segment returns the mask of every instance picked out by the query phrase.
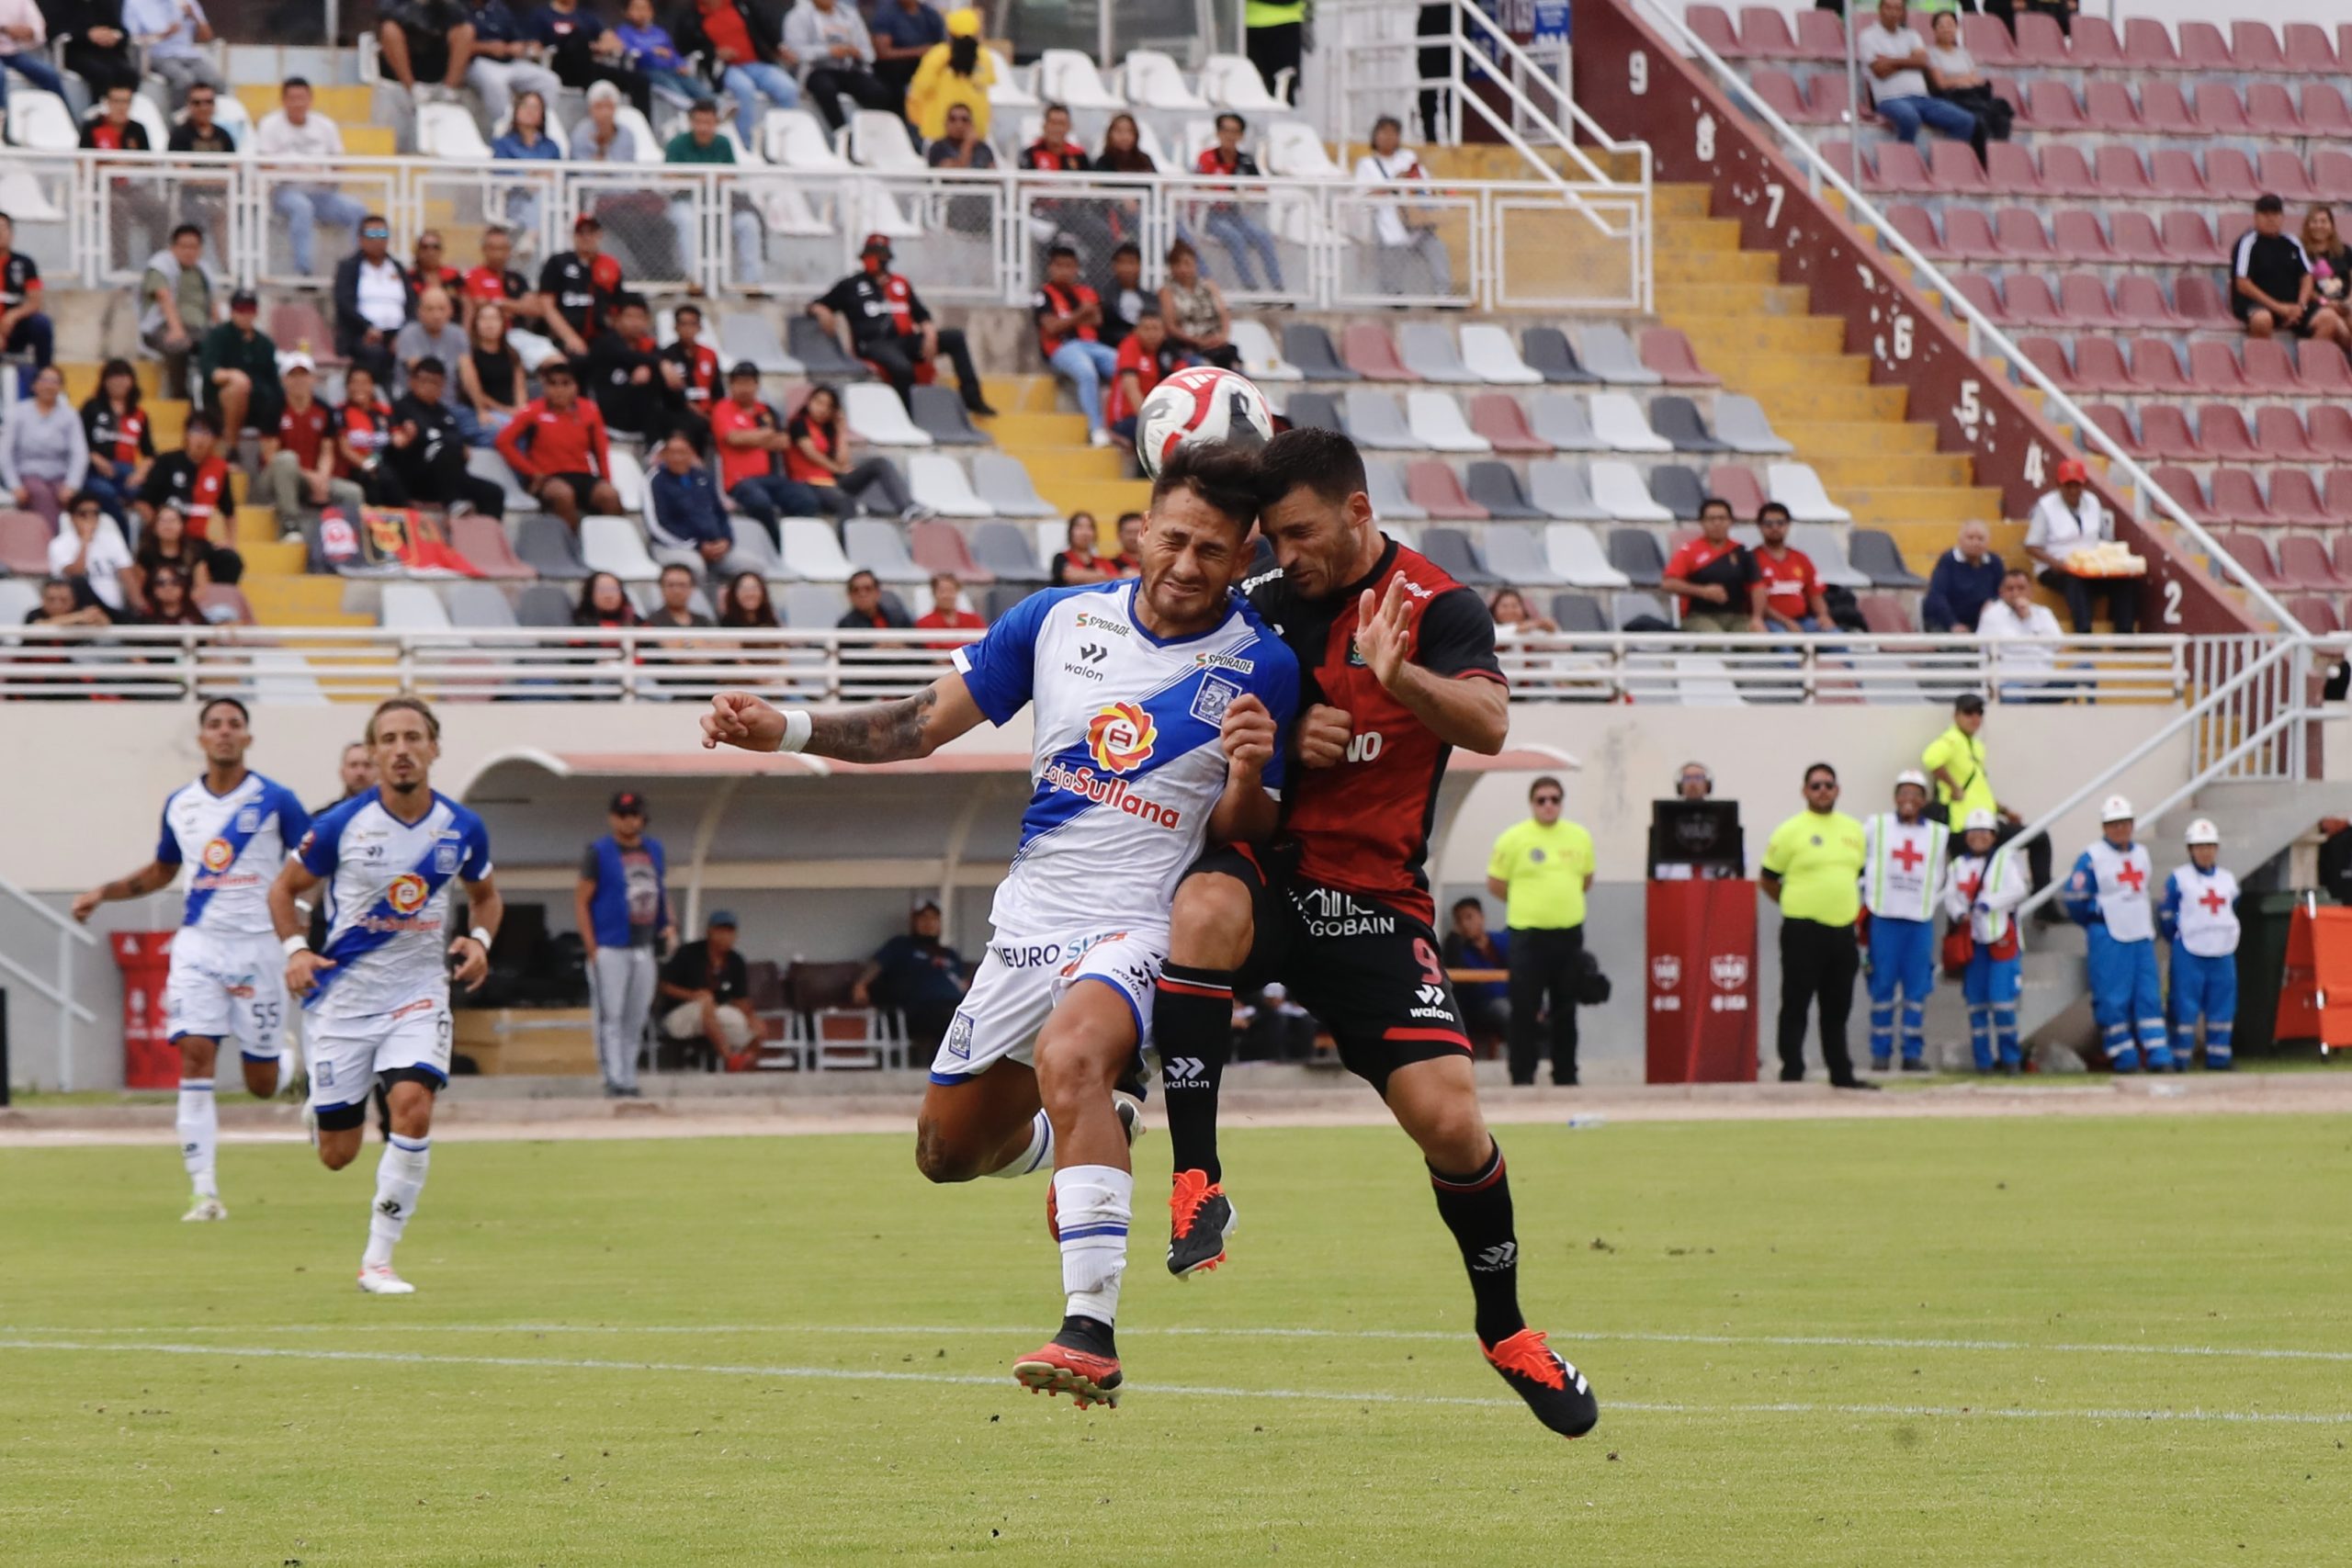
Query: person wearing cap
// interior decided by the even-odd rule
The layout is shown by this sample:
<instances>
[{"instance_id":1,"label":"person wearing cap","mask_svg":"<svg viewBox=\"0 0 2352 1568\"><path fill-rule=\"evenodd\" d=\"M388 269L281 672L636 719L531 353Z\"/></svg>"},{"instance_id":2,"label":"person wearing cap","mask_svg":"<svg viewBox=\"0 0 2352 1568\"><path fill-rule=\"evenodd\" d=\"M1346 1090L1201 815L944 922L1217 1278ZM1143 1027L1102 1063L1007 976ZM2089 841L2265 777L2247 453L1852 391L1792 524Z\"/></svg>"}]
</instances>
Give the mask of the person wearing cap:
<instances>
[{"instance_id":1,"label":"person wearing cap","mask_svg":"<svg viewBox=\"0 0 2352 1568\"><path fill-rule=\"evenodd\" d=\"M1986 770L1986 750L1981 735L1987 711L1983 695L1965 692L1954 700L1951 724L1924 749L1919 763L1933 781L1935 806L1929 814L1950 824L1981 809L1992 813L2001 824L2001 841L2006 844L2023 828L2023 818L1997 800ZM2051 848L2046 835L2037 835L2027 847L2035 889L2047 886L2051 875Z\"/></svg>"},{"instance_id":2,"label":"person wearing cap","mask_svg":"<svg viewBox=\"0 0 2352 1568\"><path fill-rule=\"evenodd\" d=\"M1529 793L1531 817L1504 830L1493 846L1485 877L1487 893L1505 901L1509 953L1509 1069L1513 1085L1532 1086L1538 1059L1546 1044L1540 1032L1548 997L1550 1075L1555 1086L1577 1084L1577 991L1584 963L1587 896L1595 875L1594 848L1588 829L1563 817L1564 787L1559 778L1546 774L1532 781Z\"/></svg>"},{"instance_id":3,"label":"person wearing cap","mask_svg":"<svg viewBox=\"0 0 2352 1568\"><path fill-rule=\"evenodd\" d=\"M1773 829L1761 861L1758 889L1781 909L1779 946L1781 972L1777 1036L1781 1082L1798 1082L1804 1077L1804 1041L1809 1015L1818 998L1821 1052L1834 1088L1874 1090L1878 1086L1856 1077L1848 1046L1847 1027L1860 960L1854 930L1860 908L1859 886L1867 855L1863 825L1837 809L1839 789L1835 769L1824 761L1808 766L1804 780L1805 808Z\"/></svg>"},{"instance_id":4,"label":"person wearing cap","mask_svg":"<svg viewBox=\"0 0 2352 1568\"><path fill-rule=\"evenodd\" d=\"M2298 238L2284 231L2284 202L2278 195L2265 193L2255 201L2253 227L2238 238L2230 250L2232 310L2253 338L2268 339L2278 331L2343 345L2346 333L2342 316L2319 305L2311 260Z\"/></svg>"},{"instance_id":5,"label":"person wearing cap","mask_svg":"<svg viewBox=\"0 0 2352 1568\"><path fill-rule=\"evenodd\" d=\"M2171 945L2168 1014L2172 1030L2172 1067L2185 1072L2192 1063L2201 1021L2207 1070L2221 1071L2233 1067L2232 1039L2237 999L2237 951L2241 931L2236 907L2241 888L2233 874L2219 864L2220 833L2211 819L2199 818L2190 822L2184 838L2191 863L2177 868L2167 880L2159 915L2159 930Z\"/></svg>"},{"instance_id":6,"label":"person wearing cap","mask_svg":"<svg viewBox=\"0 0 2352 1568\"><path fill-rule=\"evenodd\" d=\"M2110 1066L2118 1073L2136 1072L2143 1061L2152 1071L2172 1066L2157 972L2151 857L2147 848L2134 841L2134 812L2128 798L2113 795L2101 807L2102 836L2081 853L2059 897L2066 915L2087 929L2088 973L2095 1016Z\"/></svg>"},{"instance_id":7,"label":"person wearing cap","mask_svg":"<svg viewBox=\"0 0 2352 1568\"><path fill-rule=\"evenodd\" d=\"M957 952L942 940L942 912L938 903L925 898L910 913L909 933L892 938L875 953L854 984L851 998L856 1006L894 1009L903 1021L910 1050L935 1051L971 983L969 968Z\"/></svg>"},{"instance_id":8,"label":"person wearing cap","mask_svg":"<svg viewBox=\"0 0 2352 1568\"><path fill-rule=\"evenodd\" d=\"M666 891L666 857L662 842L647 834L648 810L644 796L631 789L614 794L608 807L608 833L592 842L584 852L575 889L574 910L589 974L598 1055L607 1097L636 1097L639 1045L655 1001L657 944L674 943L676 934Z\"/></svg>"},{"instance_id":9,"label":"person wearing cap","mask_svg":"<svg viewBox=\"0 0 2352 1568\"><path fill-rule=\"evenodd\" d=\"M1898 773L1894 791L1894 811L1872 815L1864 824L1863 906L1867 912L1868 989L1871 1004L1870 1050L1873 1071L1889 1070L1896 1040L1896 1005L1900 993L1902 1071L1925 1073L1925 1009L1934 987L1936 971L1934 919L1938 883L1948 855L1949 828L1926 817L1929 782L1920 771L1905 770Z\"/></svg>"},{"instance_id":10,"label":"person wearing cap","mask_svg":"<svg viewBox=\"0 0 2352 1568\"><path fill-rule=\"evenodd\" d=\"M390 228L384 217L370 215L360 221L358 250L337 265L333 288L336 351L355 364L368 368L382 388L392 385L396 365L390 343L415 312L416 296L406 269L390 254Z\"/></svg>"},{"instance_id":11,"label":"person wearing cap","mask_svg":"<svg viewBox=\"0 0 2352 1568\"><path fill-rule=\"evenodd\" d=\"M978 148L986 150L991 114L988 93L996 82L994 55L981 44L982 21L978 10L964 6L949 12L945 18L946 40L932 46L917 63L905 93L906 118L927 142L954 134L955 109L964 109L963 121ZM958 166L993 166L993 150L984 164L958 159ZM940 161L935 155L929 160L936 167Z\"/></svg>"},{"instance_id":12,"label":"person wearing cap","mask_svg":"<svg viewBox=\"0 0 2352 1568\"><path fill-rule=\"evenodd\" d=\"M249 289L240 288L232 295L229 319L206 331L198 346L196 387L198 405L216 414L230 442L249 426L266 434L275 428L283 400L276 346L270 338L257 329L258 298Z\"/></svg>"},{"instance_id":13,"label":"person wearing cap","mask_svg":"<svg viewBox=\"0 0 2352 1568\"><path fill-rule=\"evenodd\" d=\"M2078 574L2069 565L2075 556L2114 538L2113 521L2087 485L2087 468L2080 459L2067 458L2056 465L2057 488L2041 497L2030 511L2025 545L2028 554L2042 566L2039 582L2064 597L2075 634L2087 636L2093 629L2093 599L2104 599L2116 636L2134 632L2141 580L2133 577L2088 578Z\"/></svg>"},{"instance_id":14,"label":"person wearing cap","mask_svg":"<svg viewBox=\"0 0 2352 1568\"><path fill-rule=\"evenodd\" d=\"M748 999L748 966L737 945L740 921L732 911L718 908L708 918L705 938L680 945L662 970L659 989L663 1005L660 1027L664 1039L699 1044L734 1063L752 1047L760 1033Z\"/></svg>"},{"instance_id":15,"label":"person wearing cap","mask_svg":"<svg viewBox=\"0 0 2352 1568\"><path fill-rule=\"evenodd\" d=\"M962 400L969 413L985 418L996 412L986 401L965 333L960 329L939 327L908 279L889 268L894 254L888 236L876 232L866 235L861 252L861 270L842 278L807 309L829 334L838 335L840 322L848 322L852 353L875 364L911 410L911 391L920 364L935 364L944 352L956 374Z\"/></svg>"},{"instance_id":16,"label":"person wearing cap","mask_svg":"<svg viewBox=\"0 0 2352 1568\"><path fill-rule=\"evenodd\" d=\"M284 400L274 432L265 435L261 443L262 465L254 492L274 506L282 534L296 535L306 510L329 506L339 507L356 526L365 499L359 486L335 476L337 414L315 396L314 364L310 355L299 351L280 356L279 374Z\"/></svg>"},{"instance_id":17,"label":"person wearing cap","mask_svg":"<svg viewBox=\"0 0 2352 1568\"><path fill-rule=\"evenodd\" d=\"M467 434L447 400L447 387L454 378L438 356L427 355L409 367L409 387L392 404L384 459L410 502L456 510L461 506L492 518L503 518L504 487L473 473L469 468Z\"/></svg>"},{"instance_id":18,"label":"person wearing cap","mask_svg":"<svg viewBox=\"0 0 2352 1568\"><path fill-rule=\"evenodd\" d=\"M617 260L601 250L602 224L591 214L582 214L574 221L572 250L549 257L542 266L534 297L535 310L565 354L576 359L585 355L588 344L604 328L605 319L624 283L622 269Z\"/></svg>"},{"instance_id":19,"label":"person wearing cap","mask_svg":"<svg viewBox=\"0 0 2352 1568\"><path fill-rule=\"evenodd\" d=\"M2020 942L2014 909L2030 891L2010 852L1997 847L1998 821L1991 812L1978 809L1963 818L1960 851L1947 864L1937 894L1967 953L1962 976L1962 992L1970 1021L1972 1052L1976 1071L2017 1076L2022 1069L2017 1006L2020 991Z\"/></svg>"}]
</instances>

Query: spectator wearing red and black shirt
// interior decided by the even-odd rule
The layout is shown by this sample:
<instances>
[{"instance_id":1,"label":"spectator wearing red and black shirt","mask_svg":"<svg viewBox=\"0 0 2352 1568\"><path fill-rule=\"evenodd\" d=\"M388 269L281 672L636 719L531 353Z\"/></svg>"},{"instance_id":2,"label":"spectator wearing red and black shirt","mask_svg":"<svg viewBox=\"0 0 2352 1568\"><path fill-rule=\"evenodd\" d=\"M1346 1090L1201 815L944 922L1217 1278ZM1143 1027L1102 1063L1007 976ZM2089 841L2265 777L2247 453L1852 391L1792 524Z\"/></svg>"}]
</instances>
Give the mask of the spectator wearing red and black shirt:
<instances>
[{"instance_id":1,"label":"spectator wearing red and black shirt","mask_svg":"<svg viewBox=\"0 0 2352 1568\"><path fill-rule=\"evenodd\" d=\"M1761 609L1763 592L1753 555L1729 536L1734 517L1728 502L1710 496L1701 504L1701 536L1684 543L1668 561L1661 581L1661 590L1679 596L1682 629L1732 634L1765 630Z\"/></svg>"},{"instance_id":2,"label":"spectator wearing red and black shirt","mask_svg":"<svg viewBox=\"0 0 2352 1568\"><path fill-rule=\"evenodd\" d=\"M134 90L128 85L119 84L107 90L100 111L83 126L79 143L82 149L143 152L153 151L143 126L130 117Z\"/></svg>"},{"instance_id":3,"label":"spectator wearing red and black shirt","mask_svg":"<svg viewBox=\"0 0 2352 1568\"><path fill-rule=\"evenodd\" d=\"M42 308L43 288L39 267L33 257L13 250L13 222L6 213L0 213L0 352L31 355L31 365L21 378L20 391L28 397L32 376L53 360L53 330Z\"/></svg>"},{"instance_id":4,"label":"spectator wearing red and black shirt","mask_svg":"<svg viewBox=\"0 0 2352 1568\"><path fill-rule=\"evenodd\" d=\"M617 495L607 478L611 471L609 443L605 423L594 404L581 399L574 371L567 362L552 360L539 369L543 396L527 404L498 435L495 446L527 490L545 507L576 531L584 509L612 514L621 510Z\"/></svg>"},{"instance_id":5,"label":"spectator wearing red and black shirt","mask_svg":"<svg viewBox=\"0 0 2352 1568\"><path fill-rule=\"evenodd\" d=\"M646 299L632 292L616 297L610 325L594 340L581 373L608 429L658 445L685 411L682 367L664 356L651 333Z\"/></svg>"},{"instance_id":6,"label":"spectator wearing red and black shirt","mask_svg":"<svg viewBox=\"0 0 2352 1568\"><path fill-rule=\"evenodd\" d=\"M90 461L84 485L120 524L129 525L128 506L133 494L143 485L155 457L150 414L142 408L136 373L129 361L118 358L107 361L101 371L99 388L80 409Z\"/></svg>"},{"instance_id":7,"label":"spectator wearing red and black shirt","mask_svg":"<svg viewBox=\"0 0 2352 1568\"><path fill-rule=\"evenodd\" d=\"M551 310L547 298L535 292L526 278L512 269L513 239L504 227L493 226L484 231L481 243L481 263L465 273L458 288L465 326L470 333L474 313L484 301L502 304L508 313L511 331L526 331L531 334L529 346L517 343L517 352L525 355L526 367L553 354L552 330L547 322Z\"/></svg>"},{"instance_id":8,"label":"spectator wearing red and black shirt","mask_svg":"<svg viewBox=\"0 0 2352 1568\"><path fill-rule=\"evenodd\" d=\"M1049 253L1047 277L1033 296L1033 314L1036 321L1040 352L1049 366L1069 383L1089 428L1091 445L1107 446L1113 440L1104 423L1102 384L1115 373L1118 356L1098 338L1102 311L1096 291L1080 281L1077 252L1068 245L1056 244Z\"/></svg>"},{"instance_id":9,"label":"spectator wearing red and black shirt","mask_svg":"<svg viewBox=\"0 0 2352 1568\"><path fill-rule=\"evenodd\" d=\"M153 463L132 504L142 523L152 519L155 507L168 502L182 511L190 535L199 539L209 537L217 513L229 502L229 466L220 449L219 432L211 416L199 411L188 416L183 450L164 454Z\"/></svg>"},{"instance_id":10,"label":"spectator wearing red and black shirt","mask_svg":"<svg viewBox=\"0 0 2352 1568\"><path fill-rule=\"evenodd\" d=\"M712 405L726 394L718 351L702 339L703 318L700 307L685 302L674 310L674 340L661 351L662 358L680 367L680 389L687 412L703 424L696 446L707 446L707 422Z\"/></svg>"},{"instance_id":11,"label":"spectator wearing red and black shirt","mask_svg":"<svg viewBox=\"0 0 2352 1568\"><path fill-rule=\"evenodd\" d=\"M1780 502L1766 502L1759 510L1757 522L1762 539L1761 547L1752 553L1763 593L1759 608L1767 627L1808 632L1834 629L1818 572L1807 555L1786 545L1792 520L1790 510Z\"/></svg>"},{"instance_id":12,"label":"spectator wearing red and black shirt","mask_svg":"<svg viewBox=\"0 0 2352 1568\"><path fill-rule=\"evenodd\" d=\"M1065 106L1056 103L1046 106L1043 115L1041 135L1018 154L1018 164L1022 169L1046 172L1087 172L1091 164L1083 147L1073 139L1070 112Z\"/></svg>"},{"instance_id":13,"label":"spectator wearing red and black shirt","mask_svg":"<svg viewBox=\"0 0 2352 1568\"><path fill-rule=\"evenodd\" d=\"M1130 447L1136 445L1137 421L1142 404L1164 377L1181 365L1182 355L1168 338L1163 319L1156 313L1141 316L1117 351L1109 409L1110 428L1116 438Z\"/></svg>"},{"instance_id":14,"label":"spectator wearing red and black shirt","mask_svg":"<svg viewBox=\"0 0 2352 1568\"><path fill-rule=\"evenodd\" d=\"M314 367L310 355L298 353L288 355L280 374L285 398L274 432L263 440L264 467L255 485L256 497L266 496L276 509L282 533L296 533L305 509L334 505L355 521L365 498L358 486L336 476L338 420L334 410L315 399Z\"/></svg>"},{"instance_id":15,"label":"spectator wearing red and black shirt","mask_svg":"<svg viewBox=\"0 0 2352 1568\"><path fill-rule=\"evenodd\" d=\"M711 440L718 459L720 488L737 506L761 523L772 536L780 537L780 522L785 516L814 516L820 510L819 498L811 488L788 478L781 471L780 457L788 444L775 411L760 398L760 374L755 365L744 361L729 369L727 396L713 405L710 413Z\"/></svg>"},{"instance_id":16,"label":"spectator wearing red and black shirt","mask_svg":"<svg viewBox=\"0 0 2352 1568\"><path fill-rule=\"evenodd\" d=\"M365 367L354 365L345 375L345 402L337 412L332 433L336 457L334 469L336 478L358 487L368 502L380 505L403 504L405 496L385 459L393 427L391 406L379 393L374 374Z\"/></svg>"},{"instance_id":17,"label":"spectator wearing red and black shirt","mask_svg":"<svg viewBox=\"0 0 2352 1568\"><path fill-rule=\"evenodd\" d=\"M1234 262L1239 285L1244 289L1256 289L1250 260L1253 252L1262 264L1268 290L1278 294L1285 289L1274 237L1238 202L1216 202L1209 207L1203 224L1207 234L1225 246ZM1202 152L1196 162L1196 172L1205 175L1251 179L1262 177L1254 158L1240 146L1247 126L1241 115L1227 112L1216 117L1215 144Z\"/></svg>"},{"instance_id":18,"label":"spectator wearing red and black shirt","mask_svg":"<svg viewBox=\"0 0 2352 1568\"><path fill-rule=\"evenodd\" d=\"M565 354L575 358L585 355L590 342L605 326L624 278L618 261L601 251L601 224L594 216L583 215L575 221L573 250L548 258L537 281L537 311Z\"/></svg>"},{"instance_id":19,"label":"spectator wearing red and black shirt","mask_svg":"<svg viewBox=\"0 0 2352 1568\"><path fill-rule=\"evenodd\" d=\"M458 268L447 264L444 259L445 243L438 230L426 230L416 238L414 262L406 271L411 288L419 297L432 288L440 288L455 300L463 285L464 276Z\"/></svg>"},{"instance_id":20,"label":"spectator wearing red and black shirt","mask_svg":"<svg viewBox=\"0 0 2352 1568\"><path fill-rule=\"evenodd\" d=\"M837 333L837 321L848 321L853 353L875 365L910 408L920 365L934 364L943 352L955 371L964 405L974 415L988 416L996 412L986 402L965 334L959 328L939 328L907 278L888 269L893 254L888 236L873 232L863 243L860 272L842 278L809 306L808 312L830 333Z\"/></svg>"},{"instance_id":21,"label":"spectator wearing red and black shirt","mask_svg":"<svg viewBox=\"0 0 2352 1568\"><path fill-rule=\"evenodd\" d=\"M854 573L847 582L846 592L850 607L836 623L840 629L908 629L911 624L894 598L885 595L874 572L861 570Z\"/></svg>"}]
</instances>

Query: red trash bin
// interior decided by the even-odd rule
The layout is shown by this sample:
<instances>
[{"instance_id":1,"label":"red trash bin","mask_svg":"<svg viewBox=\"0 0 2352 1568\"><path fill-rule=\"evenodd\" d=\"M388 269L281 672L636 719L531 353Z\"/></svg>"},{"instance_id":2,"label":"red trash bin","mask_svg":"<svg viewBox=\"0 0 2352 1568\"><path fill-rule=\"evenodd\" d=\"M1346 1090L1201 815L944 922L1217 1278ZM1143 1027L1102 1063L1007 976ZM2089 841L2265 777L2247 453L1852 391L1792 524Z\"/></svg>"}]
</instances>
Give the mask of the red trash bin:
<instances>
[{"instance_id":1,"label":"red trash bin","mask_svg":"<svg viewBox=\"0 0 2352 1568\"><path fill-rule=\"evenodd\" d=\"M181 1076L181 1057L168 1038L164 998L170 965L170 944L175 931L114 931L108 938L123 980L124 1084L127 1089L176 1089Z\"/></svg>"}]
</instances>

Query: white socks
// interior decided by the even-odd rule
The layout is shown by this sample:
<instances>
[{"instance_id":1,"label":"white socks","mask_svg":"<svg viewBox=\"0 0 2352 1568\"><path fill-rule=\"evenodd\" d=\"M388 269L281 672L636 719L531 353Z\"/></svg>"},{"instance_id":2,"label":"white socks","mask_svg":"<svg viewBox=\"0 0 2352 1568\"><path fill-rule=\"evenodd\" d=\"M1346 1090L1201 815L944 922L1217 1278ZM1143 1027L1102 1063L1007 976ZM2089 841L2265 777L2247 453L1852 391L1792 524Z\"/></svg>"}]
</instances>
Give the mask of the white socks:
<instances>
[{"instance_id":1,"label":"white socks","mask_svg":"<svg viewBox=\"0 0 2352 1568\"><path fill-rule=\"evenodd\" d=\"M1025 1176L1050 1166L1053 1157L1054 1141L1051 1123L1042 1110L1034 1116L1029 1146L1000 1168L985 1173L993 1178L1014 1179Z\"/></svg>"},{"instance_id":2,"label":"white socks","mask_svg":"<svg viewBox=\"0 0 2352 1568\"><path fill-rule=\"evenodd\" d=\"M219 1198L216 1171L218 1127L213 1078L181 1078L175 1123L181 1145L184 1165L197 1196Z\"/></svg>"},{"instance_id":3,"label":"white socks","mask_svg":"<svg viewBox=\"0 0 2352 1568\"><path fill-rule=\"evenodd\" d=\"M1057 1170L1054 1179L1068 1314L1089 1317L1108 1325L1114 1322L1121 1276L1125 1268L1134 1182L1130 1172L1102 1166L1075 1166Z\"/></svg>"},{"instance_id":4,"label":"white socks","mask_svg":"<svg viewBox=\"0 0 2352 1568\"><path fill-rule=\"evenodd\" d=\"M413 1139L394 1133L385 1146L379 1164L374 1208L371 1213L368 1242L362 1267L390 1267L394 1248L414 1210L427 1174L430 1153L430 1137Z\"/></svg>"}]
</instances>

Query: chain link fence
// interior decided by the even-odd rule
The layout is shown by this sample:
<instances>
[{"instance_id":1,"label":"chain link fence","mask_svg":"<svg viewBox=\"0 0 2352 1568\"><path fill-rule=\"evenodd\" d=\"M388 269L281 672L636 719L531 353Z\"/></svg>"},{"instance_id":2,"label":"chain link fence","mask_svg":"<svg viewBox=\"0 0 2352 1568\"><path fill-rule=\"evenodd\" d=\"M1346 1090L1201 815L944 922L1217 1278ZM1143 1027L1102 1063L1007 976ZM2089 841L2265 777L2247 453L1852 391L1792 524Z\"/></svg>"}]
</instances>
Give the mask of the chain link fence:
<instances>
[{"instance_id":1,"label":"chain link fence","mask_svg":"<svg viewBox=\"0 0 2352 1568\"><path fill-rule=\"evenodd\" d=\"M1476 252L1480 231L1478 197L1421 188L1392 195L1341 195L1332 197L1333 222L1347 243L1338 256L1337 298L1341 305L1419 305L1458 308L1473 303L1481 262Z\"/></svg>"}]
</instances>

